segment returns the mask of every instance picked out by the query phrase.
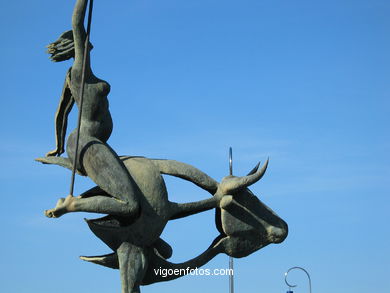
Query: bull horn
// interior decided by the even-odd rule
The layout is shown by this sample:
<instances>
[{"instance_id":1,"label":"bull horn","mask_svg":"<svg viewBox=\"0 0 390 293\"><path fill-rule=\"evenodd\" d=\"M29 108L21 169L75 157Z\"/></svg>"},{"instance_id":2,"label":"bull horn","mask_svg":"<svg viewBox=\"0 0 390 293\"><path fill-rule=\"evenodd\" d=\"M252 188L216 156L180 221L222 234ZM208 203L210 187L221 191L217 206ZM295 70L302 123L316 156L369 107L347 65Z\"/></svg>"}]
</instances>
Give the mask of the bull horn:
<instances>
[{"instance_id":1,"label":"bull horn","mask_svg":"<svg viewBox=\"0 0 390 293\"><path fill-rule=\"evenodd\" d=\"M236 185L234 189L240 189L245 188L255 183L261 179L265 173L269 162L269 157L266 162L264 164L261 169L258 169L259 163L249 174L249 175L240 178ZM254 173L253 171L256 169L256 170Z\"/></svg>"},{"instance_id":2,"label":"bull horn","mask_svg":"<svg viewBox=\"0 0 390 293\"><path fill-rule=\"evenodd\" d=\"M260 162L258 163L257 164L247 175L247 176L252 175L256 173L260 165Z\"/></svg>"}]
</instances>

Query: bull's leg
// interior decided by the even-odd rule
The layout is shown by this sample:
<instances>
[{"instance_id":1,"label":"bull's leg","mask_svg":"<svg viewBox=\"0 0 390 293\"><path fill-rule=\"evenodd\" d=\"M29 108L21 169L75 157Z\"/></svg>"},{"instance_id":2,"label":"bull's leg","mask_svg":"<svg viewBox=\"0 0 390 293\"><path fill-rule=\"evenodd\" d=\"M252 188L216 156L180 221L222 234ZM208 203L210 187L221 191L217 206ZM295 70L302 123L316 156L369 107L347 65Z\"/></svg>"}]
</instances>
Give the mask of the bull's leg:
<instances>
[{"instance_id":1,"label":"bull's leg","mask_svg":"<svg viewBox=\"0 0 390 293\"><path fill-rule=\"evenodd\" d=\"M171 257L173 252L172 248L167 242L160 238L156 240L156 241L153 245L154 247L157 251L163 258L167 259Z\"/></svg>"},{"instance_id":2,"label":"bull's leg","mask_svg":"<svg viewBox=\"0 0 390 293\"><path fill-rule=\"evenodd\" d=\"M170 208L171 215L170 219L176 219L189 216L197 213L209 210L215 208L224 208L229 205L232 201L232 195L216 195L211 198L199 201L187 203L171 203L171 210Z\"/></svg>"},{"instance_id":3,"label":"bull's leg","mask_svg":"<svg viewBox=\"0 0 390 293\"><path fill-rule=\"evenodd\" d=\"M143 279L148 265L147 252L145 248L138 247L130 243L124 242L117 250L122 287L122 293L139 293L140 291L139 287Z\"/></svg>"}]
</instances>

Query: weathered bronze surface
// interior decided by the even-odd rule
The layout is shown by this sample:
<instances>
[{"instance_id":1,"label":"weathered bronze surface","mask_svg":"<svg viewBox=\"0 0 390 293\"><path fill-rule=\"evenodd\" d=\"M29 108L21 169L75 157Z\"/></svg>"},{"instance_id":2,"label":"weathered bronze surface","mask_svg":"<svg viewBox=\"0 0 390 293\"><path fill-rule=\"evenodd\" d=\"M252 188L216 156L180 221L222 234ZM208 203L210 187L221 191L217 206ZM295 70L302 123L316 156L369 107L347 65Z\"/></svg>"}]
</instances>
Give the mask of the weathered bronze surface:
<instances>
[{"instance_id":1,"label":"weathered bronze surface","mask_svg":"<svg viewBox=\"0 0 390 293\"><path fill-rule=\"evenodd\" d=\"M179 269L186 270L204 265L219 253L224 253L233 257L244 257L271 243L281 243L287 235L287 224L253 194L248 187L261 179L267 169L268 160L261 169L258 165L245 177L227 176L219 183L201 171L187 164L171 160L158 160L139 157L119 157L107 143L113 127L107 99L110 89L109 84L93 75L90 64L89 48L86 65L84 99L81 120L77 173L91 178L97 186L78 196L69 195L59 200L54 208L45 211L46 217L57 218L69 212L86 212L106 214L102 219L86 220L92 232L111 248L112 254L80 258L84 260L108 267L120 270L123 293L139 292L139 286L175 279L185 274L164 276L156 274L156 269ZM83 23L86 14L87 0L76 0L72 20L72 30L62 34L59 39L48 47L53 61L62 61L74 58L73 64L66 75L64 86L55 119L56 131L56 149L36 160L45 164L55 164L71 169L75 156L76 135L74 130L68 137L66 147L67 158L60 156L64 151L68 115L74 104L80 107L80 96L83 54L86 35ZM207 249L200 255L186 262L177 264L166 261L172 254L172 247L159 237L169 220L190 216L214 208L216 212L216 224L219 234ZM169 201L168 195L162 174L172 175L191 182L213 195L205 200L180 204Z\"/></svg>"}]
</instances>

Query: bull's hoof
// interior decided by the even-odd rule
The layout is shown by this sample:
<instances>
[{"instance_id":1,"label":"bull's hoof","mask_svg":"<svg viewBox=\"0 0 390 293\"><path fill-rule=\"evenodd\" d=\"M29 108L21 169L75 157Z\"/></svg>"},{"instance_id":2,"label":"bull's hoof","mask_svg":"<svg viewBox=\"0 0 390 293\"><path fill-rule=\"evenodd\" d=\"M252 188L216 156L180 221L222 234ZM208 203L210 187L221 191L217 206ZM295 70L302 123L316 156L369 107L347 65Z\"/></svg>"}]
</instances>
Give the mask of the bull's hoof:
<instances>
[{"instance_id":1,"label":"bull's hoof","mask_svg":"<svg viewBox=\"0 0 390 293\"><path fill-rule=\"evenodd\" d=\"M47 218L58 218L65 214L65 213L69 212L69 209L68 209L70 205L73 200L73 196L71 195L69 195L65 198L61 198L58 200L56 205L55 208L47 210L46 209L44 213Z\"/></svg>"}]
</instances>

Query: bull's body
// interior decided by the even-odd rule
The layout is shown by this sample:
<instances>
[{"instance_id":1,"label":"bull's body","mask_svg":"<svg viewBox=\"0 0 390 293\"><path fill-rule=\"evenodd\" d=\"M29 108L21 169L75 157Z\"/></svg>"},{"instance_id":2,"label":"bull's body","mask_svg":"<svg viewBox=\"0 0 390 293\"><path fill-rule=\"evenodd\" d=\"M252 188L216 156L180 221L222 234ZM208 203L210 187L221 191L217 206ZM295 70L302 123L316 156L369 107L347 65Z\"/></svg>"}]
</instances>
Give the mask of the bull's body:
<instances>
[{"instance_id":1,"label":"bull's body","mask_svg":"<svg viewBox=\"0 0 390 293\"><path fill-rule=\"evenodd\" d=\"M164 276L156 275L156 269L162 268L185 269L199 267L206 263L219 253L225 253L234 257L244 257L271 243L278 243L284 240L287 235L287 224L255 196L250 191L247 187L261 178L265 172L267 164L261 169L255 168L250 175L241 178L230 176L224 178L220 184L209 176L194 167L180 162L168 160L155 160L139 157L123 157L121 158L143 196L139 198L140 212L139 217L130 219L113 215L109 215L103 218L87 221L92 231L114 251L109 255L91 257L82 257L82 259L105 266L121 270L123 287L128 288L127 292L137 292L140 285L148 284L177 278L183 275ZM165 260L172 255L172 248L159 237L168 221L204 211L216 208L216 225L220 234L206 251L197 257L184 263L174 264ZM162 174L172 175L192 182L203 189L211 193L214 197L196 202L180 204L168 201L168 195ZM57 164L70 168L72 164L65 158L49 157L38 159L39 162ZM81 199L104 194L104 190L95 187L81 195Z\"/></svg>"}]
</instances>

